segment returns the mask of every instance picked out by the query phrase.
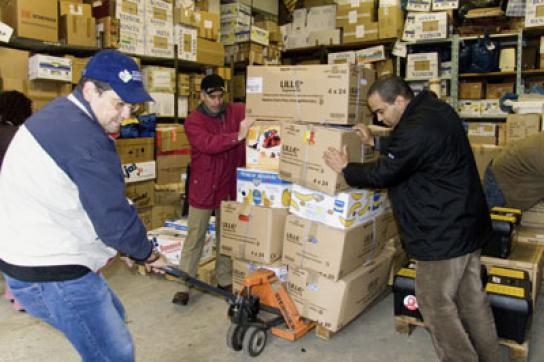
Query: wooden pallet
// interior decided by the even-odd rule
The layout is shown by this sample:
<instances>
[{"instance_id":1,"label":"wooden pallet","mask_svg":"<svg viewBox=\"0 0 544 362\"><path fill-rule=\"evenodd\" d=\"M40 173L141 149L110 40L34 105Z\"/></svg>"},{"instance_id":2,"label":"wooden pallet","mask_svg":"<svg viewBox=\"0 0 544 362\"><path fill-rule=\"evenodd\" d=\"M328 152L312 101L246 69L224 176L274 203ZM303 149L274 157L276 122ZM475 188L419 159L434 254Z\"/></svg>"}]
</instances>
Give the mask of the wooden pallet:
<instances>
[{"instance_id":1,"label":"wooden pallet","mask_svg":"<svg viewBox=\"0 0 544 362\"><path fill-rule=\"evenodd\" d=\"M528 357L529 347L529 337L525 342L520 344L515 341L500 338L499 341L500 344L506 346L509 350L509 360L512 362L523 362L527 361ZM406 335L410 335L416 326L420 326L425 327L425 323L413 317L403 316L395 316L395 328L397 332Z\"/></svg>"}]
</instances>

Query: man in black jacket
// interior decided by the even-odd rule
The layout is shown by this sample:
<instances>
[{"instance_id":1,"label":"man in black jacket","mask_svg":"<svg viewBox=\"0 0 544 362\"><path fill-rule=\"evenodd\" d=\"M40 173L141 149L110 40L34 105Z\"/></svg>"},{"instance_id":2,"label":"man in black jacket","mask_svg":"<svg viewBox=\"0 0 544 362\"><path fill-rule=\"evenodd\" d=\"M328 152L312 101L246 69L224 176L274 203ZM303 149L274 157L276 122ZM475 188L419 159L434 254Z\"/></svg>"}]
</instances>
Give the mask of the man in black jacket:
<instances>
[{"instance_id":1,"label":"man in black jacket","mask_svg":"<svg viewBox=\"0 0 544 362\"><path fill-rule=\"evenodd\" d=\"M460 119L452 107L425 92L415 97L407 84L400 78L392 76L375 81L368 92L368 105L379 120L393 129L385 149L380 149L381 156L377 162L371 164L349 163L346 152L330 148L324 155L325 162L337 172L343 174L348 184L357 187L389 188L391 201L400 230L402 243L409 256L417 260L416 292L419 309L431 333L434 346L441 361L497 361L501 359L494 319L480 279L480 249L491 233L491 222L473 156ZM364 144L375 144L370 130L365 125L356 125Z\"/></svg>"}]
</instances>

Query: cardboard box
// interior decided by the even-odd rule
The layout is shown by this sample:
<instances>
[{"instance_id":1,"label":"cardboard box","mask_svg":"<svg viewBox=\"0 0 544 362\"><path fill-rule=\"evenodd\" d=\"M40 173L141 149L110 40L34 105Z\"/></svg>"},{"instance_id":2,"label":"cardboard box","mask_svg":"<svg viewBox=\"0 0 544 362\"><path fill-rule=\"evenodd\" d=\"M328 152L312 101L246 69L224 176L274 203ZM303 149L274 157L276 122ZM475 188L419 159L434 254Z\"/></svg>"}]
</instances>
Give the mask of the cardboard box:
<instances>
[{"instance_id":1,"label":"cardboard box","mask_svg":"<svg viewBox=\"0 0 544 362\"><path fill-rule=\"evenodd\" d=\"M484 90L482 82L460 82L459 85L459 99L480 99L484 98L484 94L483 90Z\"/></svg>"},{"instance_id":2,"label":"cardboard box","mask_svg":"<svg viewBox=\"0 0 544 362\"><path fill-rule=\"evenodd\" d=\"M385 242L385 226L383 219L377 218L344 230L337 229L318 222L314 222L294 215L289 215L286 220L285 230L283 242L283 253L282 262L291 267L302 268L316 272L328 279L335 280L342 278L360 266L370 262L382 252Z\"/></svg>"},{"instance_id":3,"label":"cardboard box","mask_svg":"<svg viewBox=\"0 0 544 362\"><path fill-rule=\"evenodd\" d=\"M158 154L163 152L167 152L190 148L190 144L184 129L184 125L174 124L168 124L157 124L156 131L156 150Z\"/></svg>"},{"instance_id":4,"label":"cardboard box","mask_svg":"<svg viewBox=\"0 0 544 362\"><path fill-rule=\"evenodd\" d=\"M481 180L484 180L485 171L490 162L495 158L502 152L503 148L502 146L497 146L484 144L476 145L471 143L471 146L475 160L479 175Z\"/></svg>"},{"instance_id":5,"label":"cardboard box","mask_svg":"<svg viewBox=\"0 0 544 362\"><path fill-rule=\"evenodd\" d=\"M510 82L506 83L487 83L486 86L486 98L489 99L498 99L503 95L508 92L513 93L514 91L514 83Z\"/></svg>"},{"instance_id":6,"label":"cardboard box","mask_svg":"<svg viewBox=\"0 0 544 362\"><path fill-rule=\"evenodd\" d=\"M379 37L380 39L395 38L400 38L403 30L404 22L404 13L400 6L389 6L385 7L380 7L378 10L378 19Z\"/></svg>"},{"instance_id":7,"label":"cardboard box","mask_svg":"<svg viewBox=\"0 0 544 362\"><path fill-rule=\"evenodd\" d=\"M246 96L246 79L245 74L235 74L233 77L233 97L236 99L245 98Z\"/></svg>"},{"instance_id":8,"label":"cardboard box","mask_svg":"<svg viewBox=\"0 0 544 362\"><path fill-rule=\"evenodd\" d=\"M502 111L500 108L500 103L498 99L488 99L484 100L480 100L480 114L483 116L491 116L506 117L507 113Z\"/></svg>"},{"instance_id":9,"label":"cardboard box","mask_svg":"<svg viewBox=\"0 0 544 362\"><path fill-rule=\"evenodd\" d=\"M206 11L201 11L196 13L195 14L195 18L198 24L198 35L199 37L208 39L213 41L217 41L219 37L220 23L220 18L218 14L210 13Z\"/></svg>"},{"instance_id":10,"label":"cardboard box","mask_svg":"<svg viewBox=\"0 0 544 362\"><path fill-rule=\"evenodd\" d=\"M544 0L533 0L527 2L526 6L525 21L525 28L544 26Z\"/></svg>"},{"instance_id":11,"label":"cardboard box","mask_svg":"<svg viewBox=\"0 0 544 362\"><path fill-rule=\"evenodd\" d=\"M357 64L364 64L376 62L383 61L387 59L384 45L374 46L356 51L356 60Z\"/></svg>"},{"instance_id":12,"label":"cardboard box","mask_svg":"<svg viewBox=\"0 0 544 362\"><path fill-rule=\"evenodd\" d=\"M333 5L329 5L313 7L309 8L307 12L306 21L306 27L313 30L313 31L317 30L334 29L336 28L336 6L334 3Z\"/></svg>"},{"instance_id":13,"label":"cardboard box","mask_svg":"<svg viewBox=\"0 0 544 362\"><path fill-rule=\"evenodd\" d=\"M197 61L197 29L187 26L176 24L174 27L174 32L175 40L178 46L178 57L183 60L193 61Z\"/></svg>"},{"instance_id":14,"label":"cardboard box","mask_svg":"<svg viewBox=\"0 0 544 362\"><path fill-rule=\"evenodd\" d=\"M478 117L480 116L481 106L481 101L479 100L459 100L458 105L458 111L460 116L463 117Z\"/></svg>"},{"instance_id":15,"label":"cardboard box","mask_svg":"<svg viewBox=\"0 0 544 362\"><path fill-rule=\"evenodd\" d=\"M522 215L521 222L522 226L535 227L544 227L544 202L539 202L528 210L524 211Z\"/></svg>"},{"instance_id":16,"label":"cardboard box","mask_svg":"<svg viewBox=\"0 0 544 362\"><path fill-rule=\"evenodd\" d=\"M143 80L145 87L148 92L159 92L174 93L175 89L175 68L170 68L154 66L142 66L142 72Z\"/></svg>"},{"instance_id":17,"label":"cardboard box","mask_svg":"<svg viewBox=\"0 0 544 362\"><path fill-rule=\"evenodd\" d=\"M515 71L516 65L516 49L514 48L502 48L500 50L499 63L499 67L502 72L511 72Z\"/></svg>"},{"instance_id":18,"label":"cardboard box","mask_svg":"<svg viewBox=\"0 0 544 362\"><path fill-rule=\"evenodd\" d=\"M387 59L387 60L374 63L375 65L377 78L396 74L395 73L395 67L392 59Z\"/></svg>"},{"instance_id":19,"label":"cardboard box","mask_svg":"<svg viewBox=\"0 0 544 362\"><path fill-rule=\"evenodd\" d=\"M163 226L166 220L176 220L180 218L182 213L182 203L176 203L174 204L167 204L157 205L153 206L152 213L152 227L155 228Z\"/></svg>"},{"instance_id":20,"label":"cardboard box","mask_svg":"<svg viewBox=\"0 0 544 362\"><path fill-rule=\"evenodd\" d=\"M328 54L328 64L356 64L356 62L355 51L345 51L347 52L329 53Z\"/></svg>"},{"instance_id":21,"label":"cardboard box","mask_svg":"<svg viewBox=\"0 0 544 362\"><path fill-rule=\"evenodd\" d=\"M432 0L409 0L407 1L407 5L406 7L408 11L412 11L427 12L431 11L432 4Z\"/></svg>"},{"instance_id":22,"label":"cardboard box","mask_svg":"<svg viewBox=\"0 0 544 362\"><path fill-rule=\"evenodd\" d=\"M200 63L211 65L224 66L224 45L218 42L214 42L201 38L197 38L197 52L196 61Z\"/></svg>"},{"instance_id":23,"label":"cardboard box","mask_svg":"<svg viewBox=\"0 0 544 362\"><path fill-rule=\"evenodd\" d=\"M190 96L191 92L190 85L190 75L188 74L178 73L178 92L180 96L184 96L186 97Z\"/></svg>"},{"instance_id":24,"label":"cardboard box","mask_svg":"<svg viewBox=\"0 0 544 362\"><path fill-rule=\"evenodd\" d=\"M71 82L72 80L72 70L71 59L66 58L50 56L43 54L36 54L28 59L28 79L31 80L37 79L62 81Z\"/></svg>"},{"instance_id":25,"label":"cardboard box","mask_svg":"<svg viewBox=\"0 0 544 362\"><path fill-rule=\"evenodd\" d=\"M95 19L91 17L87 17L76 15L68 14L66 15L62 15L59 20L59 37L60 41L68 45L85 46L89 46L91 47L96 46L96 26Z\"/></svg>"},{"instance_id":26,"label":"cardboard box","mask_svg":"<svg viewBox=\"0 0 544 362\"><path fill-rule=\"evenodd\" d=\"M154 102L148 102L145 104L145 108L148 113L156 113L157 116L172 117L175 115L175 107L174 103L175 99L175 95L173 93L157 92L149 92L150 96L153 98ZM188 114L188 97L179 96L178 99L178 117L186 117Z\"/></svg>"},{"instance_id":27,"label":"cardboard box","mask_svg":"<svg viewBox=\"0 0 544 362\"><path fill-rule=\"evenodd\" d=\"M540 132L541 128L541 114L508 114L506 124L506 140L507 144L511 143L524 138L532 134Z\"/></svg>"},{"instance_id":28,"label":"cardboard box","mask_svg":"<svg viewBox=\"0 0 544 362\"><path fill-rule=\"evenodd\" d=\"M79 58L69 55L65 55L65 57L71 60L72 66L72 81L71 79L72 84L77 84L79 81L82 75L82 73L86 65L90 58L90 57L83 58Z\"/></svg>"},{"instance_id":29,"label":"cardboard box","mask_svg":"<svg viewBox=\"0 0 544 362\"><path fill-rule=\"evenodd\" d=\"M156 160L157 164L157 184L163 184L178 183L182 181L182 174L185 173L188 164L190 160L190 153L188 152L185 154L178 154L163 156L157 156Z\"/></svg>"},{"instance_id":30,"label":"cardboard box","mask_svg":"<svg viewBox=\"0 0 544 362\"><path fill-rule=\"evenodd\" d=\"M225 4L221 4L221 18L236 17L237 17L241 14L250 15L252 14L252 10L251 6L245 4L240 2L234 2L236 3Z\"/></svg>"},{"instance_id":31,"label":"cardboard box","mask_svg":"<svg viewBox=\"0 0 544 362\"><path fill-rule=\"evenodd\" d=\"M412 80L423 80L434 79L439 78L438 65L439 64L438 53L432 52L434 53L412 53L407 55L406 70L406 78Z\"/></svg>"},{"instance_id":32,"label":"cardboard box","mask_svg":"<svg viewBox=\"0 0 544 362\"><path fill-rule=\"evenodd\" d=\"M237 202L247 204L275 208L288 208L291 200L291 183L280 179L278 173L266 171L245 169L246 168L237 168Z\"/></svg>"},{"instance_id":33,"label":"cardboard box","mask_svg":"<svg viewBox=\"0 0 544 362\"><path fill-rule=\"evenodd\" d=\"M528 243L533 244L544 245L544 228L540 227L532 227L520 225L516 225L515 230L516 243Z\"/></svg>"},{"instance_id":34,"label":"cardboard box","mask_svg":"<svg viewBox=\"0 0 544 362\"><path fill-rule=\"evenodd\" d=\"M80 1L68 0L58 0L59 10L59 16L66 15L76 15L86 17L92 17L92 8L90 4L84 4Z\"/></svg>"},{"instance_id":35,"label":"cardboard box","mask_svg":"<svg viewBox=\"0 0 544 362\"><path fill-rule=\"evenodd\" d=\"M497 145L497 128L495 123L471 122L468 125L468 137L471 144L482 144Z\"/></svg>"},{"instance_id":36,"label":"cardboard box","mask_svg":"<svg viewBox=\"0 0 544 362\"><path fill-rule=\"evenodd\" d=\"M131 200L136 208L142 208L152 206L154 205L154 181L144 181L142 182L137 182L129 184L126 184L125 191L127 198Z\"/></svg>"},{"instance_id":37,"label":"cardboard box","mask_svg":"<svg viewBox=\"0 0 544 362\"><path fill-rule=\"evenodd\" d=\"M302 317L315 321L329 330L335 332L339 330L365 310L386 290L393 252L386 248L376 259L369 264L358 268L338 281L333 281L313 272L295 268L289 268L287 286L288 292Z\"/></svg>"},{"instance_id":38,"label":"cardboard box","mask_svg":"<svg viewBox=\"0 0 544 362\"><path fill-rule=\"evenodd\" d=\"M13 0L2 2L2 21L14 29L14 35L21 37L53 42L58 42L58 30L57 1L29 0Z\"/></svg>"},{"instance_id":39,"label":"cardboard box","mask_svg":"<svg viewBox=\"0 0 544 362\"><path fill-rule=\"evenodd\" d=\"M184 243L188 234L188 230L182 230L165 227L158 227L148 232L147 237L161 253L167 258L168 262L175 265L179 265L180 258ZM213 242L210 238L206 238L204 244L202 253L199 264L201 264L210 260L213 256Z\"/></svg>"},{"instance_id":40,"label":"cardboard box","mask_svg":"<svg viewBox=\"0 0 544 362\"><path fill-rule=\"evenodd\" d=\"M144 225L147 230L151 230L152 228L152 207L147 207L145 208L137 209L138 216Z\"/></svg>"},{"instance_id":41,"label":"cardboard box","mask_svg":"<svg viewBox=\"0 0 544 362\"><path fill-rule=\"evenodd\" d=\"M306 188L300 185L294 184L292 188L290 208L291 213L312 221L320 222L333 227L344 229L363 223L372 218L383 211L386 193L383 191L368 189L349 189L331 196L324 193Z\"/></svg>"},{"instance_id":42,"label":"cardboard box","mask_svg":"<svg viewBox=\"0 0 544 362\"><path fill-rule=\"evenodd\" d=\"M351 28L357 24L361 25L376 22L374 1L358 1L358 2L347 4L341 4L337 6L336 19L336 27L342 28L345 33L347 28Z\"/></svg>"},{"instance_id":43,"label":"cardboard box","mask_svg":"<svg viewBox=\"0 0 544 362\"><path fill-rule=\"evenodd\" d=\"M143 181L152 180L156 178L156 168L155 161L143 161L145 162L140 162L122 163L122 170L124 175L125 183L130 183Z\"/></svg>"},{"instance_id":44,"label":"cardboard box","mask_svg":"<svg viewBox=\"0 0 544 362\"><path fill-rule=\"evenodd\" d=\"M28 75L28 64L29 52L5 47L0 47L0 76L4 79L8 78L17 79L21 81L27 79ZM4 84L4 90L8 90L7 89Z\"/></svg>"},{"instance_id":45,"label":"cardboard box","mask_svg":"<svg viewBox=\"0 0 544 362\"><path fill-rule=\"evenodd\" d=\"M372 22L374 23L363 24L359 24L352 26L344 28L343 37L342 35L343 44L347 44L364 42L376 40L379 38L378 27L378 22Z\"/></svg>"},{"instance_id":46,"label":"cardboard box","mask_svg":"<svg viewBox=\"0 0 544 362\"><path fill-rule=\"evenodd\" d=\"M257 206L242 204L230 201L223 201L221 204L221 239L220 252L225 255L257 262L269 264L281 258L284 226L286 217L288 213L287 209L277 208L268 208Z\"/></svg>"},{"instance_id":47,"label":"cardboard box","mask_svg":"<svg viewBox=\"0 0 544 362\"><path fill-rule=\"evenodd\" d=\"M308 37L308 46L327 45L336 45L341 44L341 29L321 29L323 30L313 31L309 32Z\"/></svg>"},{"instance_id":48,"label":"cardboard box","mask_svg":"<svg viewBox=\"0 0 544 362\"><path fill-rule=\"evenodd\" d=\"M271 264L265 264L248 261L241 259L233 258L232 265L232 284L234 293L239 293L243 289L244 285L244 279L248 276L254 272L259 269L264 269L272 271L276 274L277 278L282 282L287 282L288 268L280 262L275 262Z\"/></svg>"},{"instance_id":49,"label":"cardboard box","mask_svg":"<svg viewBox=\"0 0 544 362\"><path fill-rule=\"evenodd\" d=\"M247 74L246 116L265 119L295 119L308 122L338 124L354 124L359 122L363 104L369 87L375 77L373 70L358 68L352 65L342 64L328 65L286 66L276 67L248 67Z\"/></svg>"},{"instance_id":50,"label":"cardboard box","mask_svg":"<svg viewBox=\"0 0 544 362\"><path fill-rule=\"evenodd\" d=\"M129 163L150 161L154 160L154 138L149 137L147 138L134 138L118 139L115 141L115 145L120 158L122 164Z\"/></svg>"},{"instance_id":51,"label":"cardboard box","mask_svg":"<svg viewBox=\"0 0 544 362\"><path fill-rule=\"evenodd\" d=\"M493 266L523 270L528 272L532 286L532 293L533 307L535 306L540 291L542 274L542 270L544 263L544 246L535 244L525 243L518 243L515 246L508 259L505 259L482 256L481 261L488 269Z\"/></svg>"},{"instance_id":52,"label":"cardboard box","mask_svg":"<svg viewBox=\"0 0 544 362\"><path fill-rule=\"evenodd\" d=\"M254 26L246 27L236 28L235 34L234 43L249 42L254 42L265 46L269 46L269 34L267 30ZM228 44L231 42L225 41L224 44ZM223 36L221 40L223 43Z\"/></svg>"},{"instance_id":53,"label":"cardboard box","mask_svg":"<svg viewBox=\"0 0 544 362\"><path fill-rule=\"evenodd\" d=\"M242 27L247 27L251 25L253 17L249 15L244 14L240 14L237 18L229 18L231 17L225 18L221 17L221 32L226 33L231 32L235 32L237 28ZM261 28L266 29L266 28L258 24L262 23L255 22L255 25Z\"/></svg>"},{"instance_id":54,"label":"cardboard box","mask_svg":"<svg viewBox=\"0 0 544 362\"><path fill-rule=\"evenodd\" d=\"M186 25L192 27L198 27L199 25L195 15L197 13L193 9L181 7L175 7L173 10L173 14L174 24L179 24Z\"/></svg>"},{"instance_id":55,"label":"cardboard box","mask_svg":"<svg viewBox=\"0 0 544 362\"><path fill-rule=\"evenodd\" d=\"M30 81L25 79L5 77L2 81L3 90L16 90L24 94L32 100L32 107L34 111L40 109L56 97L68 95L72 90L71 84L67 83L55 82L44 80L32 80Z\"/></svg>"},{"instance_id":56,"label":"cardboard box","mask_svg":"<svg viewBox=\"0 0 544 362\"><path fill-rule=\"evenodd\" d=\"M175 183L163 185L154 184L154 204L159 205L180 204L182 203L185 190L183 181L178 183Z\"/></svg>"},{"instance_id":57,"label":"cardboard box","mask_svg":"<svg viewBox=\"0 0 544 362\"><path fill-rule=\"evenodd\" d=\"M104 17L106 18L96 19L96 28L97 44L103 48L118 48L120 39L120 23L119 19L111 17Z\"/></svg>"},{"instance_id":58,"label":"cardboard box","mask_svg":"<svg viewBox=\"0 0 544 362\"><path fill-rule=\"evenodd\" d=\"M145 33L144 54L149 56L165 58L173 58L174 54L173 31L173 27L170 25L165 27L157 26L146 24Z\"/></svg>"},{"instance_id":59,"label":"cardboard box","mask_svg":"<svg viewBox=\"0 0 544 362\"><path fill-rule=\"evenodd\" d=\"M285 180L333 195L349 188L343 176L335 172L323 162L323 153L330 147L341 149L346 145L349 162L361 162L361 141L355 130L334 128L302 124L287 124L283 131L283 144L280 159L280 177Z\"/></svg>"},{"instance_id":60,"label":"cardboard box","mask_svg":"<svg viewBox=\"0 0 544 362\"><path fill-rule=\"evenodd\" d=\"M246 168L253 169L270 171L279 172L279 162L282 145L282 121L257 121L253 127L249 130L246 139Z\"/></svg>"},{"instance_id":61,"label":"cardboard box","mask_svg":"<svg viewBox=\"0 0 544 362\"><path fill-rule=\"evenodd\" d=\"M448 37L448 17L447 12L443 12L423 13L416 13L414 22L415 40L443 39Z\"/></svg>"}]
</instances>

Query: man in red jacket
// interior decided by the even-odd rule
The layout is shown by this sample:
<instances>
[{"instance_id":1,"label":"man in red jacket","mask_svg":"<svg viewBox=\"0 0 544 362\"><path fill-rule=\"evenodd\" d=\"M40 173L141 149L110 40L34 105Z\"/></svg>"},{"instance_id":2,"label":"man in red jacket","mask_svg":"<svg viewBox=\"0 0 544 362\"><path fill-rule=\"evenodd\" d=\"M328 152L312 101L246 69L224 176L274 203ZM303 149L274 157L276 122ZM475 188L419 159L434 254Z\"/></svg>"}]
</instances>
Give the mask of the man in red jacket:
<instances>
[{"instance_id":1,"label":"man in red jacket","mask_svg":"<svg viewBox=\"0 0 544 362\"><path fill-rule=\"evenodd\" d=\"M185 122L185 130L191 146L191 170L189 180L189 192L188 235L183 247L180 263L180 269L195 277L204 244L205 236L210 218L215 209L217 249L219 251L220 209L221 200L236 200L236 168L245 166L245 139L249 129L254 123L254 119L245 119L245 105L240 103L224 103L224 81L220 76L213 74L205 77L201 84L201 102L196 110L190 113ZM215 272L219 287L231 291L232 279L230 258L217 253ZM174 297L173 303L187 305L189 298L189 287L183 283L182 288Z\"/></svg>"}]
</instances>

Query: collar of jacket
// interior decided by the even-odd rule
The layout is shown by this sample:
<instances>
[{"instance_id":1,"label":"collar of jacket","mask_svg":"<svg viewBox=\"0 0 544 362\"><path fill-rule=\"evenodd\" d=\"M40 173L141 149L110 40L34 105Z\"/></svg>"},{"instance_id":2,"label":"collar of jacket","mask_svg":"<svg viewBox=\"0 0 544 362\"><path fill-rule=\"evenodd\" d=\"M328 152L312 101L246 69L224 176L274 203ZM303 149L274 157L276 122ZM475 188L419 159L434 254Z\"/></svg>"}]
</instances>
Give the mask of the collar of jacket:
<instances>
[{"instance_id":1,"label":"collar of jacket","mask_svg":"<svg viewBox=\"0 0 544 362\"><path fill-rule=\"evenodd\" d=\"M76 89L76 90L73 91L72 94L85 108L91 116L94 121L98 122L97 118L92 109L89 103L84 98L81 92Z\"/></svg>"},{"instance_id":2,"label":"collar of jacket","mask_svg":"<svg viewBox=\"0 0 544 362\"><path fill-rule=\"evenodd\" d=\"M410 116L410 115L418 105L419 105L423 102L428 101L434 98L435 97L432 97L428 91L422 91L409 102L403 113L399 122L399 125L406 118Z\"/></svg>"},{"instance_id":3,"label":"collar of jacket","mask_svg":"<svg viewBox=\"0 0 544 362\"><path fill-rule=\"evenodd\" d=\"M225 113L226 107L226 103L224 103L221 109L218 113L214 113L212 112L201 102L199 104L197 109L202 113L210 117L215 118L221 118L221 120L224 113Z\"/></svg>"}]
</instances>

